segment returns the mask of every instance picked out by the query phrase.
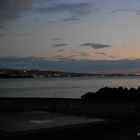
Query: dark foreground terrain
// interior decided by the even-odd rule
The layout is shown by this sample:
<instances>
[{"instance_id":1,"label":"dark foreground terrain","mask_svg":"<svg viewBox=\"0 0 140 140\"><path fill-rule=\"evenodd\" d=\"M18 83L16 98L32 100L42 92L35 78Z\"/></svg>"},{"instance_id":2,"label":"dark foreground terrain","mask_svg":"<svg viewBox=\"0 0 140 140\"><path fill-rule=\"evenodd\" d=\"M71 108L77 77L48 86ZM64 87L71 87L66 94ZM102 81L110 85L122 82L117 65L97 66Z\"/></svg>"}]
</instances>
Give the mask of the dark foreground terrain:
<instances>
[{"instance_id":1,"label":"dark foreground terrain","mask_svg":"<svg viewBox=\"0 0 140 140\"><path fill-rule=\"evenodd\" d=\"M140 103L138 99L130 99L118 98L93 98L96 96L92 96L92 98L87 97L86 93L86 98L76 99L64 99L56 98L58 99L46 98L0 98L0 109L1 113L10 113L10 112L14 113L28 111L37 111L35 110L50 112L54 112L61 113L69 115L86 117L86 119L91 118L102 118L107 121L102 122L98 122L83 124L73 125L60 127L40 129L21 132L9 133L2 130L0 132L0 137L3 139L9 138L8 139L14 138L15 139L45 139L52 140L63 139L61 140L68 139L66 140L80 139L87 140L85 139L100 140L140 140ZM91 96L91 93L87 95L91 97Z\"/></svg>"},{"instance_id":2,"label":"dark foreground terrain","mask_svg":"<svg viewBox=\"0 0 140 140\"><path fill-rule=\"evenodd\" d=\"M1 139L11 139L11 138L19 140L20 139L24 140L27 139L40 139L57 140L55 139L62 140L76 140L80 139L85 140L87 139L92 140L136 140L140 139L139 135L140 125L140 121L139 123L136 121L129 122L125 121L127 122L110 123L102 124L96 124L90 125L92 124L87 124L87 126L78 126L58 128L58 129L53 128L53 130L48 130L44 129L40 130L26 132L22 132L13 134L7 134L3 132L1 132Z\"/></svg>"}]
</instances>

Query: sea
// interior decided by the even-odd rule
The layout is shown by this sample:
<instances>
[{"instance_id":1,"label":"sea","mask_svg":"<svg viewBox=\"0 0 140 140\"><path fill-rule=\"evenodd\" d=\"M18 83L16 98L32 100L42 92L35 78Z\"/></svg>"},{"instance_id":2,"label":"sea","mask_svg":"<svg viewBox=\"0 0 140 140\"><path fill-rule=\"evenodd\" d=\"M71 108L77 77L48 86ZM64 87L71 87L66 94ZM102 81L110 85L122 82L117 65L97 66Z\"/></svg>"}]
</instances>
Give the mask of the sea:
<instances>
[{"instance_id":1,"label":"sea","mask_svg":"<svg viewBox=\"0 0 140 140\"><path fill-rule=\"evenodd\" d=\"M133 87L134 88L138 88L140 85L140 77L138 76L124 76L118 77L113 76L111 77L78 77L52 78L37 78L9 79L0 79L0 97L36 97L34 98L40 97L59 98L81 98L81 96L88 92L95 92L104 87L120 87L120 86L129 88Z\"/></svg>"}]
</instances>

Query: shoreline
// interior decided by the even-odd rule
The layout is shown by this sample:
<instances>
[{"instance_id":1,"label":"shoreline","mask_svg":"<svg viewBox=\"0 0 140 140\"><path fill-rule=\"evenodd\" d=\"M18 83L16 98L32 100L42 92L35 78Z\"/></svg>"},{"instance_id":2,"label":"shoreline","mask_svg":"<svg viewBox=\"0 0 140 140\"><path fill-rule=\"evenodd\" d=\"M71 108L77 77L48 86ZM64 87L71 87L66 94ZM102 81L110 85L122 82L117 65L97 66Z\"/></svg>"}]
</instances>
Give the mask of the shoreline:
<instances>
[{"instance_id":1,"label":"shoreline","mask_svg":"<svg viewBox=\"0 0 140 140\"><path fill-rule=\"evenodd\" d=\"M10 98L0 97L0 113L14 113L27 111L42 111L60 113L67 115L76 116L91 117L95 118L95 117L107 119L107 122L103 122L91 123L83 125L79 125L67 126L57 128L47 129L48 128L16 133L7 133L4 131L0 131L0 137L8 138L8 139L12 138L19 139L24 138L22 139L30 138L39 139L45 137L50 140L55 139L82 139L90 138L97 140L104 140L104 138L110 140L114 139L115 140L121 140L119 139L128 140L136 140L139 138L137 135L140 131L140 103L136 101L129 101L113 100L97 99L89 101L85 101L81 99L58 98L16 98L14 97Z\"/></svg>"}]
</instances>

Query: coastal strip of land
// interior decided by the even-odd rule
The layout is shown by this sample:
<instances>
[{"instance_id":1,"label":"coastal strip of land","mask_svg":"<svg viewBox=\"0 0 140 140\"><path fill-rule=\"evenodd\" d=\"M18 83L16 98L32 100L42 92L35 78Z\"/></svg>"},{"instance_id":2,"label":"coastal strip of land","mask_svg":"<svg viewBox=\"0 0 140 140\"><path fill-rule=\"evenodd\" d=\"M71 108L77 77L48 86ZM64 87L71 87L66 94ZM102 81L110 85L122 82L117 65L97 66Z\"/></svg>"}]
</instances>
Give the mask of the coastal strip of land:
<instances>
[{"instance_id":1,"label":"coastal strip of land","mask_svg":"<svg viewBox=\"0 0 140 140\"><path fill-rule=\"evenodd\" d=\"M42 111L46 112L59 113L67 115L85 117L86 119L91 118L102 118L107 121L101 122L73 125L69 126L65 126L54 128L49 129L47 128L22 132L14 133L9 133L2 130L0 132L0 136L8 139L12 137L16 139L35 138L39 139L44 137L50 139L88 139L102 140L104 139L113 140L111 139L118 140L122 139L125 140L135 140L139 139L140 129L140 104L139 100L134 98L131 101L130 99L118 98L98 98L92 97L89 93L80 99L58 98L30 98L0 97L0 106L1 118L3 113L5 114L21 112ZM91 97L87 99L87 95ZM135 91L132 88L131 91Z\"/></svg>"}]
</instances>

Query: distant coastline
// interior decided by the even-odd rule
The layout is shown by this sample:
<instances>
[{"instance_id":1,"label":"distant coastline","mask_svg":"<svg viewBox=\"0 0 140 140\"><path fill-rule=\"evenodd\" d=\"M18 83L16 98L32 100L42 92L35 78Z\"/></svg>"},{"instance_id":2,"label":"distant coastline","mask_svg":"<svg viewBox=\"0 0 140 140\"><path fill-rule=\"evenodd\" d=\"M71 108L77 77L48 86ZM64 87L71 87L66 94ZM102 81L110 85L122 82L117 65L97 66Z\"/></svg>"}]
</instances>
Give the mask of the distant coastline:
<instances>
[{"instance_id":1,"label":"distant coastline","mask_svg":"<svg viewBox=\"0 0 140 140\"><path fill-rule=\"evenodd\" d=\"M0 69L0 79L7 78L51 78L51 77L55 78L72 77L114 77L131 76L140 76L140 73L133 73L129 74L121 73L106 73L108 74L100 73L84 73L72 72L56 71L40 70L34 70L18 69Z\"/></svg>"}]
</instances>

